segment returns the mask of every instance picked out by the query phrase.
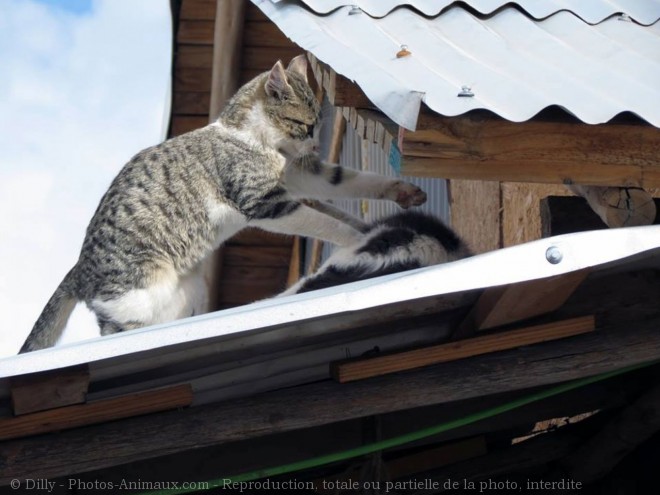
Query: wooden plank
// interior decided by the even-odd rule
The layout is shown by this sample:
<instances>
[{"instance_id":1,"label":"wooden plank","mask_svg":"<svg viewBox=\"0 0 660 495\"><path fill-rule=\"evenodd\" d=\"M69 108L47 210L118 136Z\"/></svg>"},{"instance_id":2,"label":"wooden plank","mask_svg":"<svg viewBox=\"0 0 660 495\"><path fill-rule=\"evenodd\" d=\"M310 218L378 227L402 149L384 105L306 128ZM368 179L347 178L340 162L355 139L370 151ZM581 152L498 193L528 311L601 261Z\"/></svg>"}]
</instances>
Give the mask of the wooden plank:
<instances>
[{"instance_id":1,"label":"wooden plank","mask_svg":"<svg viewBox=\"0 0 660 495\"><path fill-rule=\"evenodd\" d=\"M525 160L497 161L486 160L477 162L470 158L466 158L460 153L448 153L446 157L426 158L404 156L401 167L403 175L471 180L550 183L564 184L577 183L586 183L596 185L608 185L639 186L642 182L641 168L634 165L609 165L605 166L600 163L577 161L571 163L549 160ZM656 185L645 183L651 187Z\"/></svg>"},{"instance_id":2,"label":"wooden plank","mask_svg":"<svg viewBox=\"0 0 660 495\"><path fill-rule=\"evenodd\" d=\"M180 43L177 47L175 59L175 68L211 68L213 63L213 47L204 45L182 45Z\"/></svg>"},{"instance_id":3,"label":"wooden plank","mask_svg":"<svg viewBox=\"0 0 660 495\"><path fill-rule=\"evenodd\" d=\"M298 46L290 40L275 24L269 21L265 22L246 21L244 25L243 44L246 47L279 47L288 48Z\"/></svg>"},{"instance_id":4,"label":"wooden plank","mask_svg":"<svg viewBox=\"0 0 660 495\"><path fill-rule=\"evenodd\" d=\"M448 184L451 221L451 226L464 240L475 254L479 254L501 248L501 198L499 182L477 181L452 179Z\"/></svg>"},{"instance_id":5,"label":"wooden plank","mask_svg":"<svg viewBox=\"0 0 660 495\"><path fill-rule=\"evenodd\" d=\"M482 116L445 118L438 115L422 113L419 119L417 132L405 132L403 143L403 167L407 174L467 179L502 180L517 182L572 183L642 187L656 187L653 171L659 168L655 155L660 143L660 136L652 126L625 124L610 124L598 126L576 123L540 121L517 123Z\"/></svg>"},{"instance_id":6,"label":"wooden plank","mask_svg":"<svg viewBox=\"0 0 660 495\"><path fill-rule=\"evenodd\" d=\"M207 68L178 68L174 74L174 92L208 92L211 90L212 70Z\"/></svg>"},{"instance_id":7,"label":"wooden plank","mask_svg":"<svg viewBox=\"0 0 660 495\"><path fill-rule=\"evenodd\" d=\"M660 355L660 334L657 330L660 319L656 317L641 321L627 321L618 326L600 329L598 333L586 334L574 338L471 358L469 368L463 362L449 363L403 374L394 374L346 385L328 381L271 392L248 398L191 408L178 412L165 412L143 418L132 418L59 434L50 445L40 439L23 439L0 443L0 456L4 463L0 475L0 483L7 483L14 478L57 477L136 461L214 445L328 424L368 416L435 404L447 404L464 399L479 398L475 411L481 410L489 395L567 381L657 359ZM452 404L447 419L456 418Z\"/></svg>"},{"instance_id":8,"label":"wooden plank","mask_svg":"<svg viewBox=\"0 0 660 495\"><path fill-rule=\"evenodd\" d=\"M177 35L177 40L179 44L204 45L213 45L214 37L214 30L215 22L208 20L180 20Z\"/></svg>"},{"instance_id":9,"label":"wooden plank","mask_svg":"<svg viewBox=\"0 0 660 495\"><path fill-rule=\"evenodd\" d=\"M286 67L293 57L306 53L301 48L296 46L280 47L254 47L248 46L243 49L241 65L241 70L257 70L261 72L271 69L274 64L280 59Z\"/></svg>"},{"instance_id":10,"label":"wooden plank","mask_svg":"<svg viewBox=\"0 0 660 495\"><path fill-rule=\"evenodd\" d=\"M271 246L286 246L290 248L292 247L293 237L269 232L258 228L246 228L227 241L226 245L238 245Z\"/></svg>"},{"instance_id":11,"label":"wooden plank","mask_svg":"<svg viewBox=\"0 0 660 495\"><path fill-rule=\"evenodd\" d=\"M223 245L224 257L224 263L229 266L253 266L276 267L287 267L291 257L291 248L289 245L283 246L266 246L234 245Z\"/></svg>"},{"instance_id":12,"label":"wooden plank","mask_svg":"<svg viewBox=\"0 0 660 495\"><path fill-rule=\"evenodd\" d=\"M172 387L133 394L115 398L68 406L34 413L18 417L0 420L0 440L15 438L68 429L145 414L188 406L192 403L193 395L191 386L187 384Z\"/></svg>"},{"instance_id":13,"label":"wooden plank","mask_svg":"<svg viewBox=\"0 0 660 495\"><path fill-rule=\"evenodd\" d=\"M207 116L209 112L210 98L210 92L185 92L175 91L173 95L172 113L178 115L203 115Z\"/></svg>"},{"instance_id":14,"label":"wooden plank","mask_svg":"<svg viewBox=\"0 0 660 495\"><path fill-rule=\"evenodd\" d=\"M241 64L241 54L243 37L244 15L247 2L243 0L223 0L217 2L217 13L214 32L214 45L211 96L209 118L211 122L216 120L227 102L235 93L239 86L239 72Z\"/></svg>"},{"instance_id":15,"label":"wooden plank","mask_svg":"<svg viewBox=\"0 0 660 495\"><path fill-rule=\"evenodd\" d=\"M353 359L331 363L330 370L332 377L341 384L374 377L475 356L568 337L590 332L595 329L595 320L593 316L588 316L481 336L464 340L364 359Z\"/></svg>"},{"instance_id":16,"label":"wooden plank","mask_svg":"<svg viewBox=\"0 0 660 495\"><path fill-rule=\"evenodd\" d=\"M64 369L31 374L17 377L10 379L10 391L13 414L20 415L85 402L89 384L89 370L87 364Z\"/></svg>"},{"instance_id":17,"label":"wooden plank","mask_svg":"<svg viewBox=\"0 0 660 495\"><path fill-rule=\"evenodd\" d=\"M216 8L217 0L183 0L181 4L180 14L180 19L187 20L215 20L216 14Z\"/></svg>"},{"instance_id":18,"label":"wooden plank","mask_svg":"<svg viewBox=\"0 0 660 495\"><path fill-rule=\"evenodd\" d=\"M588 274L588 268L561 275L507 285L488 288L482 294L454 335L455 339L479 331L504 325L551 312L561 307L585 279Z\"/></svg>"},{"instance_id":19,"label":"wooden plank","mask_svg":"<svg viewBox=\"0 0 660 495\"><path fill-rule=\"evenodd\" d=\"M208 118L203 116L174 115L171 120L170 135L173 136L177 136L208 125Z\"/></svg>"},{"instance_id":20,"label":"wooden plank","mask_svg":"<svg viewBox=\"0 0 660 495\"><path fill-rule=\"evenodd\" d=\"M219 300L226 304L242 305L273 296L285 289L288 273L288 266L283 267L231 266L224 264L222 278L218 283L218 290Z\"/></svg>"},{"instance_id":21,"label":"wooden plank","mask_svg":"<svg viewBox=\"0 0 660 495\"><path fill-rule=\"evenodd\" d=\"M566 186L558 184L540 184L503 182L501 186L502 211L501 218L502 246L507 247L543 238L541 212L541 203L544 197L555 195L568 195L572 194Z\"/></svg>"},{"instance_id":22,"label":"wooden plank","mask_svg":"<svg viewBox=\"0 0 660 495\"><path fill-rule=\"evenodd\" d=\"M251 21L255 21L270 22L269 18L255 5L250 2L246 8L245 19Z\"/></svg>"}]
</instances>

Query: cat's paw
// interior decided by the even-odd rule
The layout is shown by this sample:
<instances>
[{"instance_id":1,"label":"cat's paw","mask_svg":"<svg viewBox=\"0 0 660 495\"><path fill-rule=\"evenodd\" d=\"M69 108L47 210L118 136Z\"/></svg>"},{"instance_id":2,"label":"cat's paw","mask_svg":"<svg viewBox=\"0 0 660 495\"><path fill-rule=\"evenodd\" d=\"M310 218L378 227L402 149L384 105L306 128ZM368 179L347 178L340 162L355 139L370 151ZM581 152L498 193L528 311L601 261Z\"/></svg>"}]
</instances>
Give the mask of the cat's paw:
<instances>
[{"instance_id":1,"label":"cat's paw","mask_svg":"<svg viewBox=\"0 0 660 495\"><path fill-rule=\"evenodd\" d=\"M394 194L392 199L402 208L406 209L412 206L418 206L424 204L427 199L426 193L421 189L413 184L401 181L399 181L394 185L393 190Z\"/></svg>"}]
</instances>

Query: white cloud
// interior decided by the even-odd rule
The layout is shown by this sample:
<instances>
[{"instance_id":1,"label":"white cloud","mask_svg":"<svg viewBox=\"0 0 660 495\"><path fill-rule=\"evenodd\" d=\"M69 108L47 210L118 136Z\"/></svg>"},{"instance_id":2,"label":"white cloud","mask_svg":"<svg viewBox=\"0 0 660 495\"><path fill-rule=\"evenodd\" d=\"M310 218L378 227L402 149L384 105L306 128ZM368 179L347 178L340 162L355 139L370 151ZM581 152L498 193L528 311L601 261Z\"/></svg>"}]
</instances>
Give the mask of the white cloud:
<instances>
[{"instance_id":1,"label":"white cloud","mask_svg":"<svg viewBox=\"0 0 660 495\"><path fill-rule=\"evenodd\" d=\"M168 0L100 0L93 2L92 11L77 14L32 1L0 0L0 173L0 357L15 354L50 295L77 258L86 226L110 181L125 162L138 151L162 140L170 73L171 49L171 28ZM83 312L77 311L67 329L66 341L97 333Z\"/></svg>"}]
</instances>

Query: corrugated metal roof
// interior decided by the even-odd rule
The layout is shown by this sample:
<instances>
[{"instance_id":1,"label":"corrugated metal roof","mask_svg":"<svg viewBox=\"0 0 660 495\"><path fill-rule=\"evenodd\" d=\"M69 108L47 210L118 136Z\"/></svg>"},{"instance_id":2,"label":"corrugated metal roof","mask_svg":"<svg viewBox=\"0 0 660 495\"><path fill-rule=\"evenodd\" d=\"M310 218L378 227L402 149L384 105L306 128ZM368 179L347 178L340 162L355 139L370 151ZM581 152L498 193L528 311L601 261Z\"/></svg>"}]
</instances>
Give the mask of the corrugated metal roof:
<instances>
[{"instance_id":1,"label":"corrugated metal roof","mask_svg":"<svg viewBox=\"0 0 660 495\"><path fill-rule=\"evenodd\" d=\"M660 266L660 225L596 231L558 236L487 253L450 263L409 271L312 292L258 302L250 305L128 332L0 359L0 402L8 397L8 377L88 363L93 386L88 399L94 399L176 383L191 383L195 393L195 405L328 378L328 362L359 355L377 346L382 350L394 350L436 341L444 336L439 313L470 304L476 289L559 275L590 267L593 274L602 274L607 270L627 270ZM392 333L391 325L395 321L434 313L433 322L425 326L418 323ZM546 261L546 251L553 246L562 250L563 258L557 265Z\"/></svg>"},{"instance_id":2,"label":"corrugated metal roof","mask_svg":"<svg viewBox=\"0 0 660 495\"><path fill-rule=\"evenodd\" d=\"M487 15L507 5L516 5L532 17L539 19L547 17L561 11L569 11L589 23L597 23L613 15L620 14L626 14L632 19L642 24L651 24L660 19L660 0L541 0L519 0L512 2L505 0L467 0L462 2L482 14ZM393 0L353 0L349 2L338 0L303 0L306 5L318 13L327 14L341 7L347 6L351 7L355 6L369 15L375 17L384 17L397 7L404 6L413 8L427 16L436 16L444 9L459 2L452 0L413 0L409 1Z\"/></svg>"},{"instance_id":3,"label":"corrugated metal roof","mask_svg":"<svg viewBox=\"0 0 660 495\"><path fill-rule=\"evenodd\" d=\"M356 82L375 105L395 122L410 130L415 128L421 101L442 115L453 116L477 109L486 109L515 122L528 120L546 107L557 105L587 123L594 124L606 122L622 112L631 112L660 128L660 23L646 26L612 17L592 26L568 11L561 11L541 20L534 20L516 8L507 6L484 18L460 6L453 6L433 18L427 18L410 8L395 9L383 18L374 18L363 14L351 15L352 6L341 7L326 15L319 15L298 1L253 0L261 10L294 41L341 74ZM395 55L404 44L412 55L399 58ZM474 96L460 97L463 87ZM590 11L583 6L583 13Z\"/></svg>"}]
</instances>

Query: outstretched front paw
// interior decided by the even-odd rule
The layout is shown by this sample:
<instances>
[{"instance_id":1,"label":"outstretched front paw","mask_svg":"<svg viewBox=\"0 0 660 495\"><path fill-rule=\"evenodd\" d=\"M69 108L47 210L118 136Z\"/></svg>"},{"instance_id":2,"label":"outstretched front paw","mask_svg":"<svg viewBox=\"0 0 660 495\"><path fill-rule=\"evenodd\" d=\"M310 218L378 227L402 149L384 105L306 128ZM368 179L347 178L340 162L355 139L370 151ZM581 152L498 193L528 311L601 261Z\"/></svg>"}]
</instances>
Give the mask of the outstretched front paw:
<instances>
[{"instance_id":1,"label":"outstretched front paw","mask_svg":"<svg viewBox=\"0 0 660 495\"><path fill-rule=\"evenodd\" d=\"M400 181L395 184L393 189L395 193L394 200L400 207L406 209L412 206L418 206L424 204L427 199L426 193L418 187L410 183Z\"/></svg>"}]
</instances>

